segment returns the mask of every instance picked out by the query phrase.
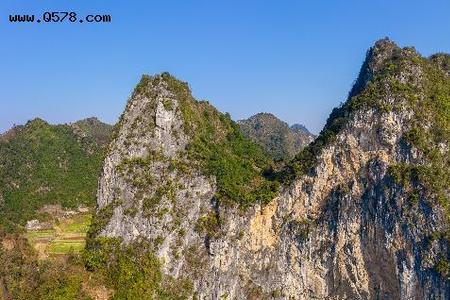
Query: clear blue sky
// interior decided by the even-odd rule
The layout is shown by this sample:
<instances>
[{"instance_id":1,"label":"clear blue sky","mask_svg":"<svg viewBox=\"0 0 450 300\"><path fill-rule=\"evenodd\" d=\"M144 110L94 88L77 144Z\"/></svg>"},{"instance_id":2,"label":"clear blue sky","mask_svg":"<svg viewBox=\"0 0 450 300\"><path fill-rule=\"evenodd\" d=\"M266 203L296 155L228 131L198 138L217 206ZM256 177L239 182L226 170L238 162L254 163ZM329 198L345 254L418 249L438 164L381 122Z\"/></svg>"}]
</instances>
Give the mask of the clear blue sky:
<instances>
[{"instance_id":1,"label":"clear blue sky","mask_svg":"<svg viewBox=\"0 0 450 300\"><path fill-rule=\"evenodd\" d=\"M2 0L0 4L0 103L0 132L8 129L13 123L21 124L34 117L41 117L52 123L68 122L90 116L96 116L109 123L115 122L122 111L129 95L143 73L151 74L168 71L181 79L189 82L196 98L208 100L222 111L231 113L233 119L242 119L260 111L271 112L289 123L302 122L314 132L319 132L331 110L344 100L358 72L366 51L377 39L388 36L402 46L412 45L424 55L440 52L450 52L450 1L416 1L412 0L354 1L190 1L60 0ZM96 13L112 15L112 24L11 24L7 22L8 14L74 10L80 14Z\"/></svg>"}]
</instances>

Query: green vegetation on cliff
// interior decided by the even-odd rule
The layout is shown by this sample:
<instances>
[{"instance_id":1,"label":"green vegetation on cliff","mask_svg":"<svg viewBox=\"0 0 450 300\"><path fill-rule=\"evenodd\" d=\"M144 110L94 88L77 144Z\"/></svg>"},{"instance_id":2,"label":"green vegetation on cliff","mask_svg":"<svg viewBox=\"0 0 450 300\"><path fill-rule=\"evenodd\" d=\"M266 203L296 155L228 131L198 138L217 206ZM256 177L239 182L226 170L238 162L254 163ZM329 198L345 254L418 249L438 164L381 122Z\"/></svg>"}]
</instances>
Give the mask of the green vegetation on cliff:
<instances>
[{"instance_id":1,"label":"green vegetation on cliff","mask_svg":"<svg viewBox=\"0 0 450 300\"><path fill-rule=\"evenodd\" d=\"M138 138L146 134L151 139L156 129L157 111L161 95L167 95L168 90L178 102L174 103L172 99L161 99L165 112L176 110L177 119L172 117L171 133L175 139L183 141L184 137L188 138L186 148L181 147L177 153L169 157L164 150L145 145L139 147L148 147L146 155L142 157L127 157L120 161L115 170L136 193L127 199L120 196L99 210L93 218L84 255L87 270L101 275L105 280L106 286L114 291L113 299L185 299L193 295L192 282L185 278L173 278L162 273L162 264L155 255L156 248L163 242L165 237L159 236L153 240L132 242L128 245L121 243L120 239L100 237L99 234L112 217L115 208L127 202L131 204L124 209L126 216L134 217L141 208L143 217L160 219L164 216L169 215L174 218L174 229L182 236L185 229L179 227L181 220L177 213L171 212L170 208L175 205L177 189L182 186L178 179L202 174L215 179L217 199L223 204L237 204L244 207L257 203L266 203L272 199L277 191L278 184L264 177L263 173L268 169L272 161L259 146L244 137L236 123L232 121L228 115L222 114L205 101L196 101L192 96L187 84L179 81L167 73L155 76L143 76L116 127L111 148L123 154L128 148L139 144ZM201 218L196 229L207 235L213 235L209 227L221 225L213 218ZM129 112L133 108L139 107L139 114ZM171 203L170 207L161 207L161 203ZM115 189L120 195L120 188ZM126 138L122 145L122 137ZM155 171L155 165L160 167Z\"/></svg>"},{"instance_id":2,"label":"green vegetation on cliff","mask_svg":"<svg viewBox=\"0 0 450 300\"><path fill-rule=\"evenodd\" d=\"M273 198L278 189L278 184L265 178L262 174L269 168L271 161L261 148L243 136L238 125L232 120L228 114L223 114L218 111L206 101L196 101L192 96L187 84L176 79L167 73L163 73L161 78L168 83L169 90L175 94L179 102L180 108L184 121L184 131L191 139L187 151L189 160L198 162L200 167L205 173L216 176L217 186L217 196L219 200L236 202L243 206L247 206L253 203L266 203Z\"/></svg>"},{"instance_id":3,"label":"green vegetation on cliff","mask_svg":"<svg viewBox=\"0 0 450 300\"><path fill-rule=\"evenodd\" d=\"M392 42L388 40L380 40L368 51L366 59L361 69L359 77L349 95L348 101L332 111L324 128L314 142L300 152L279 175L282 181L289 182L298 176L308 173L317 163L317 159L322 149L336 139L336 135L345 128L348 122L357 111L374 109L381 113L385 113L393 111L399 113L411 110L414 114L411 123L404 126L411 127L404 137L404 141L420 149L429 160L422 168L430 168L422 178L429 177L434 186L430 185L430 189L443 195L443 188L449 186L448 178L449 162L448 152L438 150L443 145L449 145L450 92L449 65L449 56L442 54L433 56L428 59L422 57L411 48L399 48ZM393 104L388 99L397 99Z\"/></svg>"},{"instance_id":4,"label":"green vegetation on cliff","mask_svg":"<svg viewBox=\"0 0 450 300\"><path fill-rule=\"evenodd\" d=\"M98 238L90 242L84 255L87 269L92 272L100 274L105 280L107 285L115 291L112 299L168 299L172 300L181 299L187 299L192 293L192 284L190 280L181 278L175 279L169 276L163 275L161 271L161 263L154 254L150 251L151 247L147 242L137 242L127 245L121 244L121 239L105 238Z\"/></svg>"},{"instance_id":5,"label":"green vegetation on cliff","mask_svg":"<svg viewBox=\"0 0 450 300\"><path fill-rule=\"evenodd\" d=\"M447 212L448 220L450 225L450 199L449 195L450 181L450 161L448 145L450 144L450 81L448 64L442 65L442 61L437 56L433 56L429 59L421 59L416 62L423 71L421 87L411 87L408 91L408 99L411 109L414 113L414 118L410 127L403 135L403 141L410 147L417 149L426 158L421 164L400 164L391 166L390 172L396 182L409 190L414 186L422 191L422 195L430 199L436 199L438 203L444 207Z\"/></svg>"},{"instance_id":6,"label":"green vegetation on cliff","mask_svg":"<svg viewBox=\"0 0 450 300\"><path fill-rule=\"evenodd\" d=\"M432 207L444 212L446 219L442 225L443 231L435 234L440 243L442 257L434 268L442 275L447 277L450 272L450 256L447 249L450 239L450 159L449 151L450 135L450 55L438 54L425 59L412 48L400 48L389 40L381 40L368 52L366 60L362 67L359 77L350 93L347 101L339 107L334 109L327 121L326 125L316 140L295 157L278 176L282 181L289 183L300 176L310 173L317 164L321 153L324 148L336 141L337 135L345 129L358 113L372 111L380 116L389 114L402 120L401 128L403 135L397 140L398 154L394 157L397 161L389 166L387 179L392 179L393 184L385 187L389 189L399 191L405 196L409 207ZM380 137L379 127L390 124L372 124L373 138Z\"/></svg>"}]
</instances>

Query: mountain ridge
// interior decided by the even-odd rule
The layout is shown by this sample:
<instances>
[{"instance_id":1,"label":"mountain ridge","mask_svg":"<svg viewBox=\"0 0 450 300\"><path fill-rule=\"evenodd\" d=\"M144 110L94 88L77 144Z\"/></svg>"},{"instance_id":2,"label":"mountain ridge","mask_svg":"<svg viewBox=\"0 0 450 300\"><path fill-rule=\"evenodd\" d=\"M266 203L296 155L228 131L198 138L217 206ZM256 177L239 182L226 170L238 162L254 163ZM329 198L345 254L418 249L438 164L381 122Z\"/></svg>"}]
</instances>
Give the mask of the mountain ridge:
<instances>
[{"instance_id":1,"label":"mountain ridge","mask_svg":"<svg viewBox=\"0 0 450 300\"><path fill-rule=\"evenodd\" d=\"M172 177L178 187L158 196L157 206L167 206L167 210L146 220L139 204L133 204L132 188L122 184L123 201L109 207L108 211L94 236L118 238L130 245L140 238L147 239L154 254L164 261L160 272L177 279L191 278L190 286L201 297L222 297L263 299L275 295L295 298L406 298L421 294L425 297L439 297L443 299L448 296L447 268L444 259L448 243L442 236L427 244L430 235L447 227L446 215L441 206L446 200L436 200L436 195L425 184L419 183L423 177L414 170L428 170L425 164L419 168L414 165L425 161L426 152L417 151L413 139L421 143L422 136L410 131L415 118L438 123L446 128L446 114L434 120L432 113L438 107L448 102L447 86L449 81L429 60L422 58L411 48L400 48L390 40L384 39L377 42L370 50L346 102L331 113L326 125L314 142L302 150L286 167L279 178L283 186L269 202L255 202L244 210L216 199L214 177ZM194 180L203 196L191 198L178 188L190 180ZM162 109L166 91L153 89L143 98L159 100L158 108ZM111 169L102 175L108 182L123 182ZM99 204L106 209L103 193L112 193L114 189L105 184L99 195ZM179 122L161 110L160 115L167 122ZM423 102L424 115L413 106L416 100ZM123 213L131 208L137 209L136 215L127 216ZM396 175L396 170L405 164L409 170ZM180 213L189 216L178 223L175 216ZM162 174L170 170L156 162L153 167L160 166ZM92 256L96 257L95 245L100 246L94 242L90 247ZM438 194L445 197L445 182ZM443 175L447 174L445 169L436 165ZM429 213L433 214L433 222L427 221ZM171 99L174 103L180 99L176 94ZM163 152L172 148L170 144L163 147ZM389 236L403 242L397 245ZM438 137L448 144L441 132ZM172 234L180 231L184 233L177 237ZM171 125L161 127L170 132ZM188 146L191 140L183 139ZM419 258L413 253L422 253ZM191 256L198 262L190 261Z\"/></svg>"}]
</instances>

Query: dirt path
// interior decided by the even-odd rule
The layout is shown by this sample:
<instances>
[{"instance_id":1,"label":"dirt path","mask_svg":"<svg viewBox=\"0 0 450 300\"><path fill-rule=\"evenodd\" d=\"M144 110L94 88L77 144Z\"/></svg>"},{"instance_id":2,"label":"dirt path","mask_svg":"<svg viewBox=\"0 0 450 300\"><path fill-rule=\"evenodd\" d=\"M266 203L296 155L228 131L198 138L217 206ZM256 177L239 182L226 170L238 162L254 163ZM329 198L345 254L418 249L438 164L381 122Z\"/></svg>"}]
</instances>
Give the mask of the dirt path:
<instances>
[{"instance_id":1,"label":"dirt path","mask_svg":"<svg viewBox=\"0 0 450 300\"><path fill-rule=\"evenodd\" d=\"M46 251L47 247L49 243L48 242L46 243L38 242L34 244L34 249L37 251L38 255L38 259L44 259L48 258L48 255Z\"/></svg>"}]
</instances>

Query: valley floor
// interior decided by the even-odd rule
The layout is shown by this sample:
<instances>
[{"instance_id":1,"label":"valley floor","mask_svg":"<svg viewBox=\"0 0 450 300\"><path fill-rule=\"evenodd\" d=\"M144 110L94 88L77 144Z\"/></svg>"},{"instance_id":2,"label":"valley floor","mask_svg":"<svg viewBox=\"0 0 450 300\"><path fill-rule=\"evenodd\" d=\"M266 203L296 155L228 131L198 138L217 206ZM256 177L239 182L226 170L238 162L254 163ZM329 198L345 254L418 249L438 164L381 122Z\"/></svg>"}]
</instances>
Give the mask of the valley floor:
<instances>
[{"instance_id":1,"label":"valley floor","mask_svg":"<svg viewBox=\"0 0 450 300\"><path fill-rule=\"evenodd\" d=\"M60 219L53 223L51 228L39 229L28 229L25 235L27 239L37 252L40 259L44 259L50 257L62 255L66 255L72 252L77 253L84 249L86 234L90 225L92 217L90 213L84 213L80 214L77 214L71 217Z\"/></svg>"}]
</instances>

